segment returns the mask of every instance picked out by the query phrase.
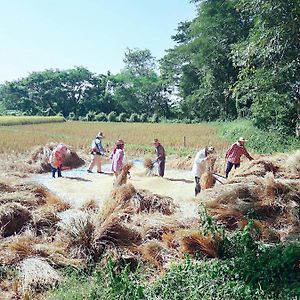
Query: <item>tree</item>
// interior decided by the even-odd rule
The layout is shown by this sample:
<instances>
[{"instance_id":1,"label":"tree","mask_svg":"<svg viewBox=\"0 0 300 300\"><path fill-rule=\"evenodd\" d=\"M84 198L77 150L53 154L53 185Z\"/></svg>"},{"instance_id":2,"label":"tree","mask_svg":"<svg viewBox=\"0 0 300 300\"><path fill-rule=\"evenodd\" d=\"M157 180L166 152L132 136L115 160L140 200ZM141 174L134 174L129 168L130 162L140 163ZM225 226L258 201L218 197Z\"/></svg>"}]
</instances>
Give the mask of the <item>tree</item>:
<instances>
[{"instance_id":1,"label":"tree","mask_svg":"<svg viewBox=\"0 0 300 300\"><path fill-rule=\"evenodd\" d=\"M156 65L155 59L152 55L149 49L139 50L141 49L131 49L127 48L125 55L124 61L125 65L125 70L128 70L132 75L137 76L145 76L149 75L153 72L154 72Z\"/></svg>"},{"instance_id":2,"label":"tree","mask_svg":"<svg viewBox=\"0 0 300 300\"><path fill-rule=\"evenodd\" d=\"M187 118L198 118L202 120L214 120L220 118L231 118L236 116L235 103L231 96L231 86L236 80L238 73L238 69L232 64L231 49L232 45L246 37L249 29L249 24L247 20L242 18L240 14L235 7L236 0L227 1L219 0L209 0L205 1L194 1L198 6L198 13L195 19L190 22L180 23L178 27L178 33L171 38L179 44L168 52L161 62L162 70L162 76L166 78L179 86L180 94L183 99L181 102L181 108ZM173 64L173 67L168 67Z\"/></svg>"},{"instance_id":3,"label":"tree","mask_svg":"<svg viewBox=\"0 0 300 300\"><path fill-rule=\"evenodd\" d=\"M246 106L250 108L255 124L261 128L275 129L283 133L290 133L294 131L297 120L297 110L300 104L300 58L299 51L300 47L299 30L300 14L299 5L299 1L294 0L290 1L274 0L256 0L252 1L246 0L239 0L239 9L245 14L250 15L253 22L253 27L247 39L243 42L237 44L234 48L234 62L241 70L238 81L235 86L234 93L238 109Z\"/></svg>"},{"instance_id":4,"label":"tree","mask_svg":"<svg viewBox=\"0 0 300 300\"><path fill-rule=\"evenodd\" d=\"M136 113L140 114L145 113L149 115L155 113L166 117L170 115L170 101L167 93L165 93L166 86L165 82L161 80L160 76L155 72L154 65L155 67L154 60L149 50L133 50L127 49L124 60L126 63L125 69L120 73L112 77L113 93L113 97L116 103L118 103L118 109L129 114Z\"/></svg>"}]
</instances>

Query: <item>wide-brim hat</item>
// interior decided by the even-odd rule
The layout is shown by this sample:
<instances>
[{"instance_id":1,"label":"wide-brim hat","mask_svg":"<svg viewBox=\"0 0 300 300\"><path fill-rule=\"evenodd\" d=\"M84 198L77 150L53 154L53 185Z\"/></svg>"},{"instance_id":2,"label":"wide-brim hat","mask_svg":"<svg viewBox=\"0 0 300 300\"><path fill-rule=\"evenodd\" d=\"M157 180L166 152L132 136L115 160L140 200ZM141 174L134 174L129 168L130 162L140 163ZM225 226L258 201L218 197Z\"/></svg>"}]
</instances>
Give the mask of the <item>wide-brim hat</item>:
<instances>
[{"instance_id":1,"label":"wide-brim hat","mask_svg":"<svg viewBox=\"0 0 300 300\"><path fill-rule=\"evenodd\" d=\"M247 142L249 140L247 140L243 137L241 137L237 140L240 142Z\"/></svg>"},{"instance_id":2,"label":"wide-brim hat","mask_svg":"<svg viewBox=\"0 0 300 300\"><path fill-rule=\"evenodd\" d=\"M116 145L124 145L124 141L121 139L120 139L116 141Z\"/></svg>"},{"instance_id":3,"label":"wide-brim hat","mask_svg":"<svg viewBox=\"0 0 300 300\"><path fill-rule=\"evenodd\" d=\"M207 153L209 153L210 154L215 152L215 148L212 146L208 146L207 149Z\"/></svg>"},{"instance_id":4,"label":"wide-brim hat","mask_svg":"<svg viewBox=\"0 0 300 300\"><path fill-rule=\"evenodd\" d=\"M104 134L102 133L104 132L98 132L97 137L101 138L105 138Z\"/></svg>"}]
</instances>

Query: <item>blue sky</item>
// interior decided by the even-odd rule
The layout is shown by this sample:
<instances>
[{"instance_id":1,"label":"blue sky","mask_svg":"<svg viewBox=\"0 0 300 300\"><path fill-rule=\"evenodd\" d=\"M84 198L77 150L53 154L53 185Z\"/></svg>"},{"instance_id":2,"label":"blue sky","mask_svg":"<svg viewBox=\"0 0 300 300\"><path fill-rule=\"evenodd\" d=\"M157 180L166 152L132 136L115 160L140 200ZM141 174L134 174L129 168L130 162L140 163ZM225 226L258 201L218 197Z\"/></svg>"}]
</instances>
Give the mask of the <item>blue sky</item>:
<instances>
[{"instance_id":1,"label":"blue sky","mask_svg":"<svg viewBox=\"0 0 300 300\"><path fill-rule=\"evenodd\" d=\"M114 73L118 73L123 66L124 51L128 48L150 49L155 58L162 58L166 49L171 48L174 44L171 38L175 31L179 22L192 19L195 15L195 6L187 0L41 0L0 0L0 83L23 77L34 71L39 71L49 68L67 69L76 66L84 66L95 73L105 73L109 70Z\"/></svg>"}]
</instances>

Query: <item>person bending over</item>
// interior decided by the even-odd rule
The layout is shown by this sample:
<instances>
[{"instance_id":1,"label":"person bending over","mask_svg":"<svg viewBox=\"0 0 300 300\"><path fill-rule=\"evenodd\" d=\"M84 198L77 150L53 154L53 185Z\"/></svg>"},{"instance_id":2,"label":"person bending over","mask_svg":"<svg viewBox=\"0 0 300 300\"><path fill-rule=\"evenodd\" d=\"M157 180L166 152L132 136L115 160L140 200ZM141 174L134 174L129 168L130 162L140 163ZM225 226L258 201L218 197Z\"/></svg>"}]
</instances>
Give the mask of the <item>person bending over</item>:
<instances>
[{"instance_id":1,"label":"person bending over","mask_svg":"<svg viewBox=\"0 0 300 300\"><path fill-rule=\"evenodd\" d=\"M234 165L235 169L239 167L240 165L240 159L242 155L245 155L249 160L253 160L253 158L248 152L245 147L245 143L248 141L243 138L244 137L240 137L239 140L230 146L226 153L225 158L227 161L225 173L226 173L226 178L228 178L228 176Z\"/></svg>"}]
</instances>

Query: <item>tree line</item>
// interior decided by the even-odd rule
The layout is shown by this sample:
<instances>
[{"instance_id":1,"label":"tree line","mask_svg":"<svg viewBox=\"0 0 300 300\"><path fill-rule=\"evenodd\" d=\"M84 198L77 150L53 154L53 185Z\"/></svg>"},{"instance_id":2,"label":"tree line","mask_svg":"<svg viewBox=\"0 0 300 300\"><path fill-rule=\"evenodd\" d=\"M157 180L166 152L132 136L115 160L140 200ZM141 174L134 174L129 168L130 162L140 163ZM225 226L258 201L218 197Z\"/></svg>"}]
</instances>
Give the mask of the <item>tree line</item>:
<instances>
[{"instance_id":1,"label":"tree line","mask_svg":"<svg viewBox=\"0 0 300 300\"><path fill-rule=\"evenodd\" d=\"M145 115L147 118L154 115L162 116L167 118L171 116L171 104L168 97L167 87L162 81L156 70L155 58L151 54L150 50L127 49L124 60L125 66L121 72L115 75L108 72L107 74L94 74L84 67L77 67L67 70L56 70L52 69L39 72L34 72L25 78L3 84L0 88L0 97L2 105L2 110L8 110L19 111L25 114L32 115L44 115L48 116L60 114L67 118L74 119L92 119L96 116L101 119L101 116L110 115L113 120L115 114L120 115L122 119L128 118L133 114Z\"/></svg>"},{"instance_id":2,"label":"tree line","mask_svg":"<svg viewBox=\"0 0 300 300\"><path fill-rule=\"evenodd\" d=\"M176 43L173 48L166 50L166 54L158 63L148 49L126 49L124 61L124 69L117 74L95 74L83 67L78 67L68 70L46 70L42 72L34 72L25 78L0 85L0 110L17 110L30 115L40 114L45 115L53 115L60 114L71 119L108 119L142 121L161 118L182 120L189 122L228 120L239 118L251 118L257 127L277 131L284 134L294 133L300 112L300 32L299 28L300 18L300 0L193 0L197 12L194 19L179 23L176 34L171 37ZM175 89L179 97L172 97Z\"/></svg>"},{"instance_id":3,"label":"tree line","mask_svg":"<svg viewBox=\"0 0 300 300\"><path fill-rule=\"evenodd\" d=\"M178 85L182 99L179 106L182 113L192 118L199 118L207 121L219 119L234 119L238 117L245 117L252 118L256 126L264 129L275 130L284 134L294 132L297 121L300 116L300 8L300 0L295 0L193 0L197 7L197 15L193 20L180 23L176 34L172 37L176 44L161 61L161 73L163 78Z\"/></svg>"}]
</instances>

